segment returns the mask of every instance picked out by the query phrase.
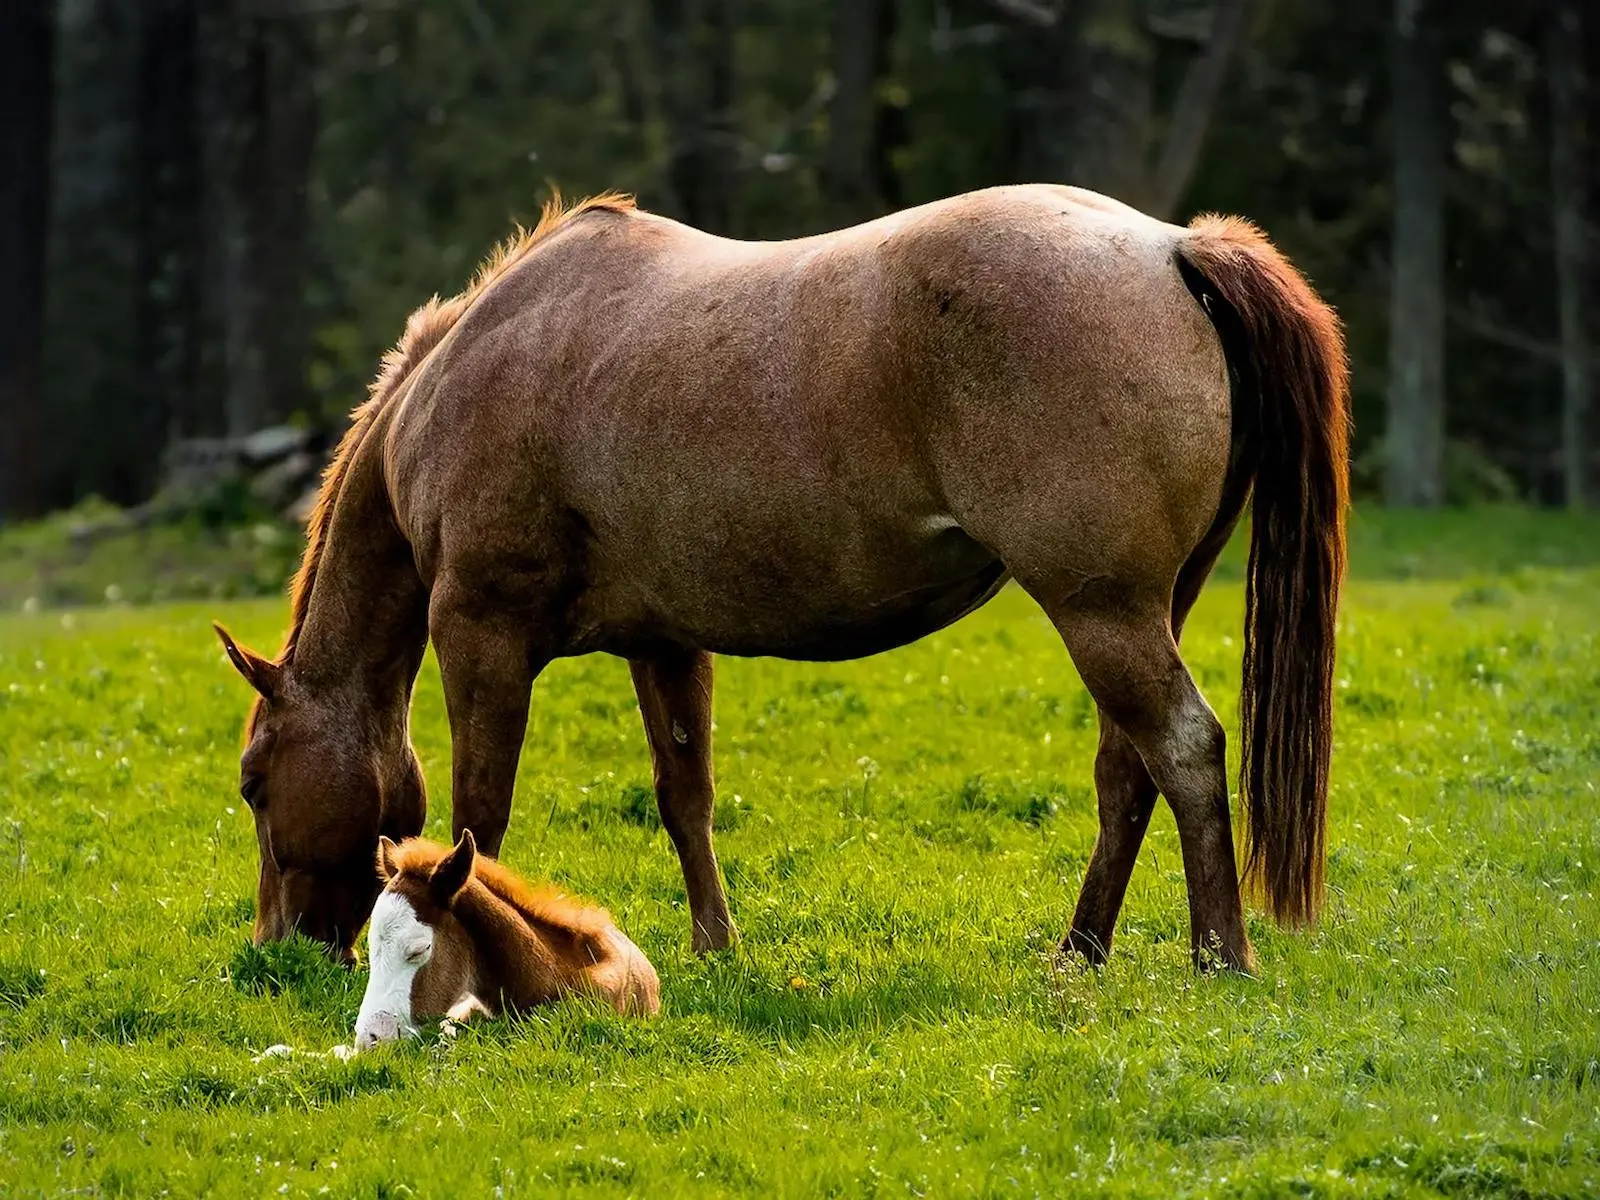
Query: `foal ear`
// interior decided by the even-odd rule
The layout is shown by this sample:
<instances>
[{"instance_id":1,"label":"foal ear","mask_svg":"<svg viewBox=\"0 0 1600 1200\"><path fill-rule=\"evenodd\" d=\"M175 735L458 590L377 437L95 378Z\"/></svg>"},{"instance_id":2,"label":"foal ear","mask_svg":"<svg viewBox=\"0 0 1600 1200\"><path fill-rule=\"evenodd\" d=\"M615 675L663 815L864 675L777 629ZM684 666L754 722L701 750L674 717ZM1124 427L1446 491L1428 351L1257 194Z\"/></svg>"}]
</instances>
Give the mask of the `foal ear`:
<instances>
[{"instance_id":1,"label":"foal ear","mask_svg":"<svg viewBox=\"0 0 1600 1200\"><path fill-rule=\"evenodd\" d=\"M213 627L220 639L231 662L235 668L263 698L271 700L279 682L281 669L277 664L250 650L239 645L219 623L213 623Z\"/></svg>"},{"instance_id":2,"label":"foal ear","mask_svg":"<svg viewBox=\"0 0 1600 1200\"><path fill-rule=\"evenodd\" d=\"M474 837L470 829L465 829L458 843L436 866L430 878L430 889L436 902L446 907L468 882L471 877L476 856L476 846Z\"/></svg>"},{"instance_id":3,"label":"foal ear","mask_svg":"<svg viewBox=\"0 0 1600 1200\"><path fill-rule=\"evenodd\" d=\"M396 856L397 852L397 845L386 836L380 835L378 849L376 858L378 875L381 880L386 883L392 880L399 872Z\"/></svg>"}]
</instances>

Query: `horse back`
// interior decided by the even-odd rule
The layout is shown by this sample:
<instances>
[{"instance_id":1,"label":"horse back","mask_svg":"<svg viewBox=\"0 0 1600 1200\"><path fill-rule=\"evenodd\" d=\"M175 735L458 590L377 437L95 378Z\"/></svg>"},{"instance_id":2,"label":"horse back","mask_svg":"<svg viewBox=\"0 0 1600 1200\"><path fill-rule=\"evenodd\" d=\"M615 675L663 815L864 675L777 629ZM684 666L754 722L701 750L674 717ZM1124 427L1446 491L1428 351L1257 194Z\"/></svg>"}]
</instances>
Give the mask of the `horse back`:
<instances>
[{"instance_id":1,"label":"horse back","mask_svg":"<svg viewBox=\"0 0 1600 1200\"><path fill-rule=\"evenodd\" d=\"M829 657L829 645L867 654L960 616L1004 578L991 535L999 524L1040 519L1093 531L1107 523L1105 492L1203 488L1227 442L1226 374L1214 333L1172 265L1179 230L1073 189L1026 186L971 194L830 234L778 243L737 243L642 213L594 213L549 238L477 300L410 385L390 434L389 479L426 580L442 569L493 574L498 587L601 598L591 611L564 606L565 640L582 650L655 637L727 652ZM1206 444L1198 471L1188 468L1194 443Z\"/></svg>"}]
</instances>

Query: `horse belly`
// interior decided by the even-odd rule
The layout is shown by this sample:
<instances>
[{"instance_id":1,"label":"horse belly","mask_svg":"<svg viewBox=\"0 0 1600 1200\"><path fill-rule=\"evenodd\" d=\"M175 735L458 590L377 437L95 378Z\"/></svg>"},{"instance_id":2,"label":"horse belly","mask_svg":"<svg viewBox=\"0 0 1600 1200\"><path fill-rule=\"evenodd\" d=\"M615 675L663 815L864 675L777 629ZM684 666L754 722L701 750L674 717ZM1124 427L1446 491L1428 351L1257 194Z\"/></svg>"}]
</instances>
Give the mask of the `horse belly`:
<instances>
[{"instance_id":1,"label":"horse belly","mask_svg":"<svg viewBox=\"0 0 1600 1200\"><path fill-rule=\"evenodd\" d=\"M769 645L744 648L732 644L727 648L705 647L719 653L746 656L769 656L816 662L839 661L870 656L910 643L951 624L990 600L1010 578L998 559L966 579L930 586L845 614L828 614Z\"/></svg>"},{"instance_id":2,"label":"horse belly","mask_svg":"<svg viewBox=\"0 0 1600 1200\"><path fill-rule=\"evenodd\" d=\"M665 642L731 656L784 658L809 661L837 661L865 657L912 642L959 619L991 598L1009 578L1004 565L959 530L948 529L933 537L870 553L844 545L831 560L819 559L817 545L787 547L789 552L692 557L693 571L666 570L645 581L637 576L585 599L590 618L582 622L599 635L597 648L625 654L653 643ZM634 597L634 603L617 603L624 592Z\"/></svg>"}]
</instances>

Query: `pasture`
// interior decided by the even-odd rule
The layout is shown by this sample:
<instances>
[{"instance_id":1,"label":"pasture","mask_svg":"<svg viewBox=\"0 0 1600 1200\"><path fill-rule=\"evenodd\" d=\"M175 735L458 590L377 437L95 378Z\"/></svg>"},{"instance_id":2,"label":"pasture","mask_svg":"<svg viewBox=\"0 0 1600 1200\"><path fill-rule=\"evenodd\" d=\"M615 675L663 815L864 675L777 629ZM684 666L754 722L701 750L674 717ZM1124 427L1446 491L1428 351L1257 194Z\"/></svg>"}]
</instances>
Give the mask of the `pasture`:
<instances>
[{"instance_id":1,"label":"pasture","mask_svg":"<svg viewBox=\"0 0 1600 1200\"><path fill-rule=\"evenodd\" d=\"M1051 627L1015 588L943 634L874 660L822 665L721 659L717 688L718 839L742 946L725 957L692 957L679 867L654 814L644 740L625 665L603 657L557 663L536 687L505 860L603 903L661 971L663 1016L641 1023L578 1002L345 1061L308 1054L256 1060L273 1043L319 1052L350 1037L365 975L340 971L305 943L250 947L255 839L234 787L246 692L207 627L214 616L261 649L275 649L287 607L278 599L0 617L0 1195L987 1195L1556 1197L1600 1195L1600 523L1518 512L1414 516L1359 513L1341 639L1327 914L1311 935L1284 934L1253 915L1260 978L1193 976L1176 833L1162 807L1136 871L1109 966L1093 973L1054 961L1094 837L1094 711ZM1190 620L1184 654L1229 729L1237 701L1241 596L1238 557L1227 559ZM429 834L448 836L448 738L436 672L427 664L412 718L431 793Z\"/></svg>"}]
</instances>

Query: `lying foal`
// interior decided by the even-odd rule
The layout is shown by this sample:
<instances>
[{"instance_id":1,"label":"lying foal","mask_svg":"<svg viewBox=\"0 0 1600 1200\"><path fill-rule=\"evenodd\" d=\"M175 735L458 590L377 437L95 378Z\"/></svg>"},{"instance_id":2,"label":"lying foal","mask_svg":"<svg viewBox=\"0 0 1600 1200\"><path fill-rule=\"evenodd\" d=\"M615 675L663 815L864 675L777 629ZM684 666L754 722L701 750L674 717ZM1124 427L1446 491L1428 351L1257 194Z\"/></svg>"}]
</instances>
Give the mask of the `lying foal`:
<instances>
[{"instance_id":1,"label":"lying foal","mask_svg":"<svg viewBox=\"0 0 1600 1200\"><path fill-rule=\"evenodd\" d=\"M478 857L470 830L453 849L416 838L397 843L380 838L377 869L385 887L374 908L369 935L370 978L357 1021L355 1040L358 1051L415 1031L415 1022L440 1015L456 1021L526 1008L577 993L600 997L624 1014L655 1014L659 1009L659 978L647 958L611 921L606 911L581 905L551 889L533 889L493 860Z\"/></svg>"}]
</instances>

